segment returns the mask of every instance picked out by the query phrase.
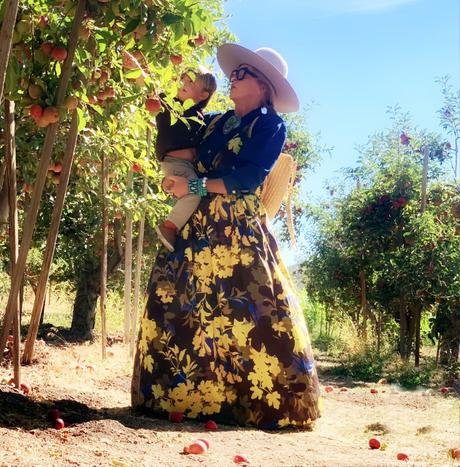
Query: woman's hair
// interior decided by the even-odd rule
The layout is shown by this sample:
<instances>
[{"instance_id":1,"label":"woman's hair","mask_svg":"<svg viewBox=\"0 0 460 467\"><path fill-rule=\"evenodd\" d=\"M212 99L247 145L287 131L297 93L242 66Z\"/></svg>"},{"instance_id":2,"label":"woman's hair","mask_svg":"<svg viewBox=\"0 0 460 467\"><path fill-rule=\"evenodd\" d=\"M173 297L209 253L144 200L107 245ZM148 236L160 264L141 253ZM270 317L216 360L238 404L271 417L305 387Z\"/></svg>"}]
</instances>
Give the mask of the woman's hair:
<instances>
[{"instance_id":1,"label":"woman's hair","mask_svg":"<svg viewBox=\"0 0 460 467\"><path fill-rule=\"evenodd\" d=\"M262 87L264 91L264 100L262 105L272 110L274 110L273 100L275 92L274 88L270 81L265 76L262 72L257 69L258 68L253 67L257 75L257 80Z\"/></svg>"}]
</instances>

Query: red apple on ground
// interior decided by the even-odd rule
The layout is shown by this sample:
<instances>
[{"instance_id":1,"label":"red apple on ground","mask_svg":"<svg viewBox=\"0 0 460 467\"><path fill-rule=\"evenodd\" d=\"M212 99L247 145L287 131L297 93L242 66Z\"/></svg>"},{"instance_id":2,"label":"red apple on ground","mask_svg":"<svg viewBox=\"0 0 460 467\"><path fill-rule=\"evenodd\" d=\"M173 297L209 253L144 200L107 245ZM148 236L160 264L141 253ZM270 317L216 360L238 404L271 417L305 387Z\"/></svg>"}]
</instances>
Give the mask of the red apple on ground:
<instances>
[{"instance_id":1,"label":"red apple on ground","mask_svg":"<svg viewBox=\"0 0 460 467\"><path fill-rule=\"evenodd\" d=\"M453 459L460 459L460 449L449 449L449 456Z\"/></svg>"},{"instance_id":2,"label":"red apple on ground","mask_svg":"<svg viewBox=\"0 0 460 467\"><path fill-rule=\"evenodd\" d=\"M441 394L445 394L449 393L449 388L445 387L441 387L439 390L439 391Z\"/></svg>"},{"instance_id":3,"label":"red apple on ground","mask_svg":"<svg viewBox=\"0 0 460 467\"><path fill-rule=\"evenodd\" d=\"M237 464L250 464L250 463L247 458L241 455L235 455L233 458L233 462Z\"/></svg>"},{"instance_id":4,"label":"red apple on ground","mask_svg":"<svg viewBox=\"0 0 460 467\"><path fill-rule=\"evenodd\" d=\"M208 448L207 444L201 440L197 440L191 444L187 447L184 447L184 453L187 454L203 454L207 452Z\"/></svg>"},{"instance_id":5,"label":"red apple on ground","mask_svg":"<svg viewBox=\"0 0 460 467\"><path fill-rule=\"evenodd\" d=\"M215 421L211 420L208 420L205 425L205 429L210 431L214 431L218 429L218 427Z\"/></svg>"},{"instance_id":6,"label":"red apple on ground","mask_svg":"<svg viewBox=\"0 0 460 467\"><path fill-rule=\"evenodd\" d=\"M397 459L403 461L407 461L409 460L409 456L407 454L403 453L398 453L397 455Z\"/></svg>"},{"instance_id":7,"label":"red apple on ground","mask_svg":"<svg viewBox=\"0 0 460 467\"><path fill-rule=\"evenodd\" d=\"M170 56L170 58L171 62L175 65L177 65L181 64L183 60L182 55L176 54L178 55L174 54Z\"/></svg>"},{"instance_id":8,"label":"red apple on ground","mask_svg":"<svg viewBox=\"0 0 460 467\"><path fill-rule=\"evenodd\" d=\"M179 423L183 422L184 418L184 414L180 412L171 412L169 415L169 420L173 423Z\"/></svg>"},{"instance_id":9,"label":"red apple on ground","mask_svg":"<svg viewBox=\"0 0 460 467\"><path fill-rule=\"evenodd\" d=\"M59 61L64 61L67 57L67 49L61 46L54 46L52 50L51 51L51 56L54 60Z\"/></svg>"},{"instance_id":10,"label":"red apple on ground","mask_svg":"<svg viewBox=\"0 0 460 467\"><path fill-rule=\"evenodd\" d=\"M378 392L378 390L373 388L373 389L370 390L370 393L373 394L377 394Z\"/></svg>"},{"instance_id":11,"label":"red apple on ground","mask_svg":"<svg viewBox=\"0 0 460 467\"><path fill-rule=\"evenodd\" d=\"M327 386L324 388L325 392L329 393L333 391L334 390L332 386Z\"/></svg>"},{"instance_id":12,"label":"red apple on ground","mask_svg":"<svg viewBox=\"0 0 460 467\"><path fill-rule=\"evenodd\" d=\"M20 390L25 394L29 394L31 389L30 385L27 383L21 383L20 386Z\"/></svg>"},{"instance_id":13,"label":"red apple on ground","mask_svg":"<svg viewBox=\"0 0 460 467\"><path fill-rule=\"evenodd\" d=\"M66 426L65 425L64 421L60 418L56 418L54 421L54 428L58 430L62 429Z\"/></svg>"},{"instance_id":14,"label":"red apple on ground","mask_svg":"<svg viewBox=\"0 0 460 467\"><path fill-rule=\"evenodd\" d=\"M379 440L375 438L371 438L369 441L369 447L372 449L379 449L381 445L381 444Z\"/></svg>"},{"instance_id":15,"label":"red apple on ground","mask_svg":"<svg viewBox=\"0 0 460 467\"><path fill-rule=\"evenodd\" d=\"M161 103L160 99L156 98L148 98L146 101L145 105L146 109L150 112L155 113L159 112L161 109Z\"/></svg>"}]
</instances>

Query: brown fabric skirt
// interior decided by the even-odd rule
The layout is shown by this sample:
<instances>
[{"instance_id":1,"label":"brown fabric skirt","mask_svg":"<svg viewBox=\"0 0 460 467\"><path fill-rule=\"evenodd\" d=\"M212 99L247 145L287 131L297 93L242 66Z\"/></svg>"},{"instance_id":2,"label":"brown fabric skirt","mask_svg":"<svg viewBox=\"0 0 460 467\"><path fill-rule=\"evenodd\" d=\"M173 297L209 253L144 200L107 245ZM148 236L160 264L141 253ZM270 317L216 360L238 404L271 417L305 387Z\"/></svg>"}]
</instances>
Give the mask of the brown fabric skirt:
<instances>
[{"instance_id":1,"label":"brown fabric skirt","mask_svg":"<svg viewBox=\"0 0 460 467\"><path fill-rule=\"evenodd\" d=\"M266 429L275 429L292 426L309 428L319 416L319 387L306 324L287 271L280 257L276 241L261 219L261 210L257 196L218 195L201 199L199 207L182 230L173 253L162 250L157 257L151 276L136 352L132 385L132 404L157 416L167 417L170 412L180 412L190 419L204 420L211 419L224 424L251 425Z\"/></svg>"}]
</instances>

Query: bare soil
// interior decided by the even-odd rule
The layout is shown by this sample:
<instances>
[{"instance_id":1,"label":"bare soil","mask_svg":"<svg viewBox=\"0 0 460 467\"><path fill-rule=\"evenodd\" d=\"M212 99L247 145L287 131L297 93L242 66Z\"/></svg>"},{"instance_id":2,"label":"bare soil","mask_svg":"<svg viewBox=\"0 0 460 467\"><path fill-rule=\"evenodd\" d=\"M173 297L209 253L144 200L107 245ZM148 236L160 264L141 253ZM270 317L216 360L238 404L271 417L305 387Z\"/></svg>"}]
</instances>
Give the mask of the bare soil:
<instances>
[{"instance_id":1,"label":"bare soil","mask_svg":"<svg viewBox=\"0 0 460 467\"><path fill-rule=\"evenodd\" d=\"M0 369L0 466L110 466L120 467L137 466L235 466L233 459L236 454L245 456L252 466L388 466L404 465L425 466L452 466L460 463L448 458L449 449L460 448L460 400L454 392L444 395L435 390L406 391L398 386L369 384L321 377L324 397L324 413L312 432L297 431L267 432L254 429L220 426L216 432L207 432L202 424L189 421L179 424L141 416L130 409L130 379L131 365L126 347L116 342L109 350L109 356L104 362L101 358L101 344L53 346L40 341L37 348L35 364L22 368L22 380L33 387L27 396L7 384L12 372L10 367ZM183 448L198 438L209 439L210 449L205 455L183 455ZM47 417L50 408L58 408L67 426L57 431ZM375 436L387 447L383 450L370 450L368 440ZM410 459L406 462L397 460L397 453L406 453ZM324 391L324 386L333 386L333 392ZM370 389L378 389L376 394L371 394Z\"/></svg>"}]
</instances>

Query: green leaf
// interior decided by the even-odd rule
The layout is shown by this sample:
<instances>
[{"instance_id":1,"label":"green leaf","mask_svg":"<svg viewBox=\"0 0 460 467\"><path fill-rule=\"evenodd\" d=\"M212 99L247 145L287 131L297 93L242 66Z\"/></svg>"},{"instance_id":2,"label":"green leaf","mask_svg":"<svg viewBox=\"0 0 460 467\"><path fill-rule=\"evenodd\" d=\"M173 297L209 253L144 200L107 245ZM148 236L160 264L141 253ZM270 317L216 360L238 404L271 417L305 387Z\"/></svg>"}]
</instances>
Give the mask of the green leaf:
<instances>
[{"instance_id":1,"label":"green leaf","mask_svg":"<svg viewBox=\"0 0 460 467\"><path fill-rule=\"evenodd\" d=\"M139 78L142 74L142 70L136 69L137 70L132 70L126 73L125 74L124 76L128 79L135 79Z\"/></svg>"},{"instance_id":2,"label":"green leaf","mask_svg":"<svg viewBox=\"0 0 460 467\"><path fill-rule=\"evenodd\" d=\"M78 126L78 132L81 132L86 126L86 119L83 111L81 108L77 108Z\"/></svg>"},{"instance_id":3,"label":"green leaf","mask_svg":"<svg viewBox=\"0 0 460 467\"><path fill-rule=\"evenodd\" d=\"M161 17L161 21L162 21L164 25L171 25L179 22L183 20L182 16L176 15L172 13L167 13Z\"/></svg>"},{"instance_id":4,"label":"green leaf","mask_svg":"<svg viewBox=\"0 0 460 467\"><path fill-rule=\"evenodd\" d=\"M124 30L124 34L128 34L135 30L140 23L141 19L139 17L131 20L126 26Z\"/></svg>"},{"instance_id":5,"label":"green leaf","mask_svg":"<svg viewBox=\"0 0 460 467\"><path fill-rule=\"evenodd\" d=\"M183 107L184 111L190 109L195 104L193 100L194 99L188 98L183 103Z\"/></svg>"}]
</instances>

